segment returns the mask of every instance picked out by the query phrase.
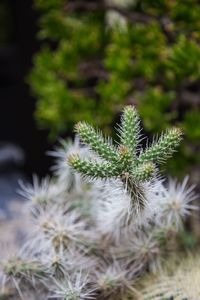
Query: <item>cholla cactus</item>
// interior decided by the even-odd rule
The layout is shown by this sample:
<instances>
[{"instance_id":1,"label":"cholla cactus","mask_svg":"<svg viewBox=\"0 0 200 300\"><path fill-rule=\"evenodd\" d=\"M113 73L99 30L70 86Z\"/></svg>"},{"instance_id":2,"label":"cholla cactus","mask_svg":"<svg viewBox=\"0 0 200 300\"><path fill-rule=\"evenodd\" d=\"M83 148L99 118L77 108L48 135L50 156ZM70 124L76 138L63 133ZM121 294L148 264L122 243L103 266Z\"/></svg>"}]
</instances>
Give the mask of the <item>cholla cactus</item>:
<instances>
[{"instance_id":1,"label":"cholla cactus","mask_svg":"<svg viewBox=\"0 0 200 300\"><path fill-rule=\"evenodd\" d=\"M111 139L103 137L102 134L89 125L83 122L78 123L75 128L83 142L87 144L103 161L100 162L96 161L80 159L79 155L72 155L69 159L69 163L73 168L84 176L86 176L97 179L99 178L103 179L118 178L122 181L124 186L127 190L131 197L132 201L136 207L143 208L145 203L145 191L143 185L143 183L151 180L156 175L156 164L161 163L171 156L179 144L182 134L180 130L176 128L169 130L164 134L160 138L157 142L155 142L148 148L144 151L137 153L139 148L140 134L139 117L136 110L133 107L129 106L124 109L122 119L122 123L118 130L120 141L118 147L115 147L112 143Z\"/></svg>"},{"instance_id":2,"label":"cholla cactus","mask_svg":"<svg viewBox=\"0 0 200 300\"><path fill-rule=\"evenodd\" d=\"M34 258L28 258L19 253L18 255L12 254L8 252L7 259L1 259L0 270L0 279L1 289L0 296L4 299L11 299L12 296L16 295L16 290L19 295L21 299L25 299L25 294L29 293L29 298L32 299L30 295L37 295L38 299L43 299L39 297L43 295L44 289L45 288L38 283L46 277L48 273L46 267L38 260Z\"/></svg>"},{"instance_id":3,"label":"cholla cactus","mask_svg":"<svg viewBox=\"0 0 200 300\"><path fill-rule=\"evenodd\" d=\"M184 259L184 263L183 261L178 267L174 262L172 262L176 267L176 269L173 268L173 274L169 275L169 272L159 275L159 278L156 283L149 285L143 292L143 300L161 300L166 299L166 300L170 299L179 300L185 299L190 300L195 300L200 298L200 257L194 255Z\"/></svg>"},{"instance_id":4,"label":"cholla cactus","mask_svg":"<svg viewBox=\"0 0 200 300\"><path fill-rule=\"evenodd\" d=\"M53 294L51 298L62 299L71 300L90 299L94 299L94 293L95 289L93 288L88 289L88 277L83 277L81 273L79 273L72 277L76 277L74 279L68 278L64 278L63 282L59 282L56 280L54 280Z\"/></svg>"},{"instance_id":5,"label":"cholla cactus","mask_svg":"<svg viewBox=\"0 0 200 300\"><path fill-rule=\"evenodd\" d=\"M56 163L52 168L55 174L58 179L58 183L66 190L74 189L81 193L82 193L82 189L83 187L81 179L80 181L80 176L81 175L72 173L72 171L68 166L66 163L66 157L68 157L73 153L77 153L81 156L82 156L86 157L91 156L89 152L87 147L80 147L79 143L79 139L76 135L74 142L70 140L66 141L62 140L60 142L61 146L57 147L56 147L54 151L50 151L47 153L51 156L56 158Z\"/></svg>"},{"instance_id":6,"label":"cholla cactus","mask_svg":"<svg viewBox=\"0 0 200 300\"><path fill-rule=\"evenodd\" d=\"M78 123L76 130L87 147L82 145L77 137L74 144L70 142L62 142L62 146L51 153L56 159L56 165L53 179L47 178L41 181L37 177L33 177L33 185L21 184L22 189L20 194L28 200L25 205L27 230L24 243L18 254L5 259L1 257L0 271L1 287L0 297L4 299L18 299L17 293L23 299L50 299L75 300L93 299L100 300L107 299L111 300L140 299L137 289L137 279L147 272L155 272L162 264L162 256L169 252L168 241L169 234L175 238L179 229L183 227L185 218L195 208L192 202L196 197L193 192L193 187L186 187L187 176L181 185L172 180L168 184L158 176L158 164L163 162L172 155L181 138L181 132L177 129L169 130L144 151L139 145L141 139L138 113L133 107L126 107L123 112L122 123L119 129L119 143L116 147L110 139L105 139L102 134L86 123ZM72 167L79 173L75 175Z\"/></svg>"},{"instance_id":7,"label":"cholla cactus","mask_svg":"<svg viewBox=\"0 0 200 300\"><path fill-rule=\"evenodd\" d=\"M159 204L159 209L161 213L156 217L158 218L157 222L162 223L162 221L158 219L161 217L164 221L163 226L166 227L174 226L181 229L184 223L182 222L187 215L190 214L190 210L194 210L199 208L196 206L191 204L192 201L196 199L196 195L194 191L195 186L193 185L187 188L188 176L186 176L183 181L182 184L178 184L175 180L170 179L168 185L162 188L159 192L163 194L163 201L159 201L158 206ZM162 197L157 198L160 200Z\"/></svg>"}]
</instances>

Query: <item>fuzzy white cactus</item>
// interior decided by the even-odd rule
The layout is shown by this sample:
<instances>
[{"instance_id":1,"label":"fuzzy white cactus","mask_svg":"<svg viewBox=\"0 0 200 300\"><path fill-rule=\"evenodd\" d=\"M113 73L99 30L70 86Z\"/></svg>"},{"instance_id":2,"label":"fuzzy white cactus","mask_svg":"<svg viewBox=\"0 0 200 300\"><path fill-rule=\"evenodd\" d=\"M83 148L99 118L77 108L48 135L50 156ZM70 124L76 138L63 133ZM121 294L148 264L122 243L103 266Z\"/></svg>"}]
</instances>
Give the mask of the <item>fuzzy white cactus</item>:
<instances>
[{"instance_id":1,"label":"fuzzy white cactus","mask_svg":"<svg viewBox=\"0 0 200 300\"><path fill-rule=\"evenodd\" d=\"M162 255L167 246L167 238L171 229L176 233L183 224L184 220L194 207L191 202L196 198L193 192L193 187L186 188L187 178L180 185L170 179L169 185L159 178L157 167L159 163L163 163L174 151L180 140L181 132L177 129L170 130L145 150L141 150L139 145L140 137L139 116L134 108L128 107L123 111L122 123L119 130L120 138L119 145L115 145L92 127L85 123L79 123L75 129L87 146L80 145L79 141L76 137L75 144L63 142L61 148L56 149L52 154L56 159L55 175L52 179L48 178L40 181L34 176L33 185L22 185L21 194L28 200L25 209L30 223L28 235L20 253L15 259L2 260L1 274L2 282L2 297L5 296L5 290L10 288L14 293L18 291L22 299L27 299L27 288L31 295L37 295L35 299L55 299L72 300L95 299L122 299L126 294L133 298L138 296L135 285L136 280L148 270L153 271L161 265Z\"/></svg>"}]
</instances>

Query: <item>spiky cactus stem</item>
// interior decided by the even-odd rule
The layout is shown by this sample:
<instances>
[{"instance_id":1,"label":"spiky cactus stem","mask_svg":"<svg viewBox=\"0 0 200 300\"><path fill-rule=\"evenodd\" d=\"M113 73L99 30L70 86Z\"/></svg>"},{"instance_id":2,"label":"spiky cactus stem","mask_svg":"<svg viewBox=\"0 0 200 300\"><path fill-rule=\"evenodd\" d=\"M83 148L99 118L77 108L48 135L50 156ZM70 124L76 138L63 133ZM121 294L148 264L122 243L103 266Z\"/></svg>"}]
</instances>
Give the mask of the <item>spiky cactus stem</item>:
<instances>
[{"instance_id":1,"label":"spiky cactus stem","mask_svg":"<svg viewBox=\"0 0 200 300\"><path fill-rule=\"evenodd\" d=\"M165 162L174 152L180 142L182 134L181 130L176 128L169 130L164 134L148 148L138 154L137 151L140 138L140 129L139 122L140 122L138 114L134 107L130 106L126 106L123 112L121 125L118 130L120 140L118 148L114 146L111 138L104 138L101 132L97 131L91 126L84 122L80 122L76 125L75 130L79 135L83 142L89 146L103 161L102 162L82 159L77 155L71 155L69 158L69 163L73 168L84 176L97 179L119 178L130 195L134 206L135 205L141 209L143 209L145 205L145 195L142 184L152 179L156 173L156 166L161 163Z\"/></svg>"}]
</instances>

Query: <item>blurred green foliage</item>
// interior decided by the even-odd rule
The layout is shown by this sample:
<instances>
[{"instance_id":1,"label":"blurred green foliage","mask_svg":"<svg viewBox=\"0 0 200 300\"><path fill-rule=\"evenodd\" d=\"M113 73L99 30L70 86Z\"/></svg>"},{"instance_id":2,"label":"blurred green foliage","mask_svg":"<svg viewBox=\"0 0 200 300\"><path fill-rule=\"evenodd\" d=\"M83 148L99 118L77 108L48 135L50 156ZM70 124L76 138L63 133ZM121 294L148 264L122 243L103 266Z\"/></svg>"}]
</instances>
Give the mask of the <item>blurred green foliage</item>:
<instances>
[{"instance_id":1,"label":"blurred green foliage","mask_svg":"<svg viewBox=\"0 0 200 300\"><path fill-rule=\"evenodd\" d=\"M200 162L199 147L198 142L200 137L200 3L196 0L160 0L156 1L146 0L115 0L93 1L35 0L35 5L41 14L39 22L40 29L37 37L43 41L41 51L34 57L34 66L29 78L33 93L37 98L36 117L41 127L50 129L52 138L71 130L74 124L81 119L99 126L108 132L112 132L112 126L125 104L133 104L138 108L143 120L145 130L151 134L165 129L173 124L182 127L185 133L185 140L179 153L168 163L168 170L173 174L181 174Z\"/></svg>"}]
</instances>

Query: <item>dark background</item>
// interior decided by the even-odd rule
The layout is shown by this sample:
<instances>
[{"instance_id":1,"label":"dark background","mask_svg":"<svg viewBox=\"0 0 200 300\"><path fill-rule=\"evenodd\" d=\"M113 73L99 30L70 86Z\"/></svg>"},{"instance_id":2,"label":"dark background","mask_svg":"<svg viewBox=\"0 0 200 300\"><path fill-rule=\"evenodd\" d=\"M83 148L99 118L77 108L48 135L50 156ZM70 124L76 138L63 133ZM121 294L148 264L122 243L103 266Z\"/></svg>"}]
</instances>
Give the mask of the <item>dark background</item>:
<instances>
[{"instance_id":1,"label":"dark background","mask_svg":"<svg viewBox=\"0 0 200 300\"><path fill-rule=\"evenodd\" d=\"M46 174L49 168L51 158L46 156L46 152L50 146L47 138L48 132L42 131L37 128L34 118L34 111L35 101L31 96L29 86L25 83L27 75L29 74L32 64L32 58L34 53L38 51L40 44L36 41L37 27L37 14L33 7L32 1L28 0L0 0L0 25L1 29L0 52L0 141L0 151L6 145L11 143L20 146L24 151L25 155L25 159L24 163L19 163L17 167L21 169L26 176L31 177L31 173L36 173L42 176ZM4 173L8 168L8 164L7 167L4 166Z\"/></svg>"}]
</instances>

